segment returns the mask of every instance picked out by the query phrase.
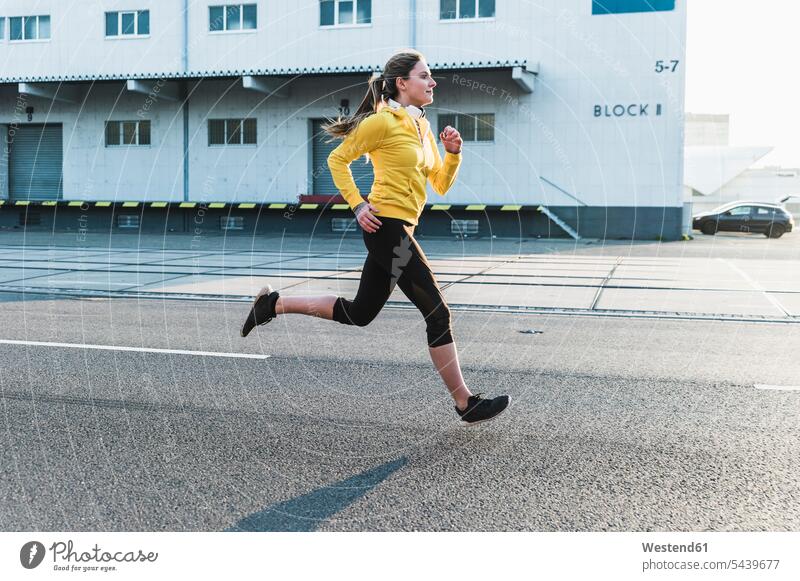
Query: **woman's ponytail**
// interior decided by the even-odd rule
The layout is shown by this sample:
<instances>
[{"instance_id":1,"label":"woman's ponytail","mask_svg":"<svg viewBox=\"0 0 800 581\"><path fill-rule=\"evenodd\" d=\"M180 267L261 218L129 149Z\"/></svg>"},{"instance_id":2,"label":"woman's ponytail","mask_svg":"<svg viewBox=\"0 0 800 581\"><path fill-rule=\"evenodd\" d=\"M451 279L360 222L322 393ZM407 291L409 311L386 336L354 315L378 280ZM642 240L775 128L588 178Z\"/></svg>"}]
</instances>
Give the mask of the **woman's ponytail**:
<instances>
[{"instance_id":1,"label":"woman's ponytail","mask_svg":"<svg viewBox=\"0 0 800 581\"><path fill-rule=\"evenodd\" d=\"M322 125L322 129L332 136L328 143L338 138L343 139L365 118L375 113L379 102L385 99L397 97L396 78L408 79L411 71L423 57L421 53L411 48L394 54L387 62L381 74L373 77L369 80L367 92L361 103L353 115L343 118L340 114L335 120L327 118L328 123Z\"/></svg>"},{"instance_id":2,"label":"woman's ponytail","mask_svg":"<svg viewBox=\"0 0 800 581\"><path fill-rule=\"evenodd\" d=\"M370 79L367 92L361 103L355 113L349 117L344 118L340 115L334 120L328 119L328 123L322 125L322 129L326 131L332 137L328 142L332 141L337 138L343 139L365 118L376 112L377 103L381 100L384 83L383 73L379 76L375 76Z\"/></svg>"}]
</instances>

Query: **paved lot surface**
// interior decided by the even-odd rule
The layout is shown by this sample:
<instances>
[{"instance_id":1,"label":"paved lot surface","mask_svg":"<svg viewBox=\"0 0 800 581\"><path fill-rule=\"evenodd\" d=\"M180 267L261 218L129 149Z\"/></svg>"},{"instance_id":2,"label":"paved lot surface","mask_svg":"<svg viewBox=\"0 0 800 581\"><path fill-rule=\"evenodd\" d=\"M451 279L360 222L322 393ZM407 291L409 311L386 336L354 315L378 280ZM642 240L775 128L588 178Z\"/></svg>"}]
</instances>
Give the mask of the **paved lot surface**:
<instances>
[{"instance_id":1,"label":"paved lot surface","mask_svg":"<svg viewBox=\"0 0 800 581\"><path fill-rule=\"evenodd\" d=\"M456 309L507 309L593 314L726 318L796 322L800 319L800 268L800 236L787 235L777 241L751 234L723 234L713 237L701 236L691 241L667 243L609 243L598 241L425 240L421 242L449 304ZM333 294L354 297L366 253L360 238L217 238L115 236L80 242L71 234L47 236L40 234L17 241L12 234L0 249L0 291L73 293L102 296L208 298L246 301L268 282L282 292L294 294ZM412 307L398 287L389 304Z\"/></svg>"},{"instance_id":2,"label":"paved lot surface","mask_svg":"<svg viewBox=\"0 0 800 581\"><path fill-rule=\"evenodd\" d=\"M62 238L51 246L10 238L2 249L3 271L0 395L4 443L0 448L0 529L18 530L800 530L800 389L800 329L792 312L777 312L800 288L785 282L798 273L797 245L788 235L778 241L734 235L672 244L610 245L531 241L517 254L490 241L467 241L454 259L452 241L422 242L449 294L466 297L454 311L454 330L467 383L474 392L511 394L513 406L498 420L478 427L462 429L426 351L423 319L399 297L368 327L356 328L303 316L283 315L245 340L237 336L248 294L263 273L236 274L230 270L270 269L297 258L292 270L331 273L286 287L288 292L312 292L304 284L335 284L358 270L358 240L277 241L278 248L212 248L230 240L203 240L210 248L175 248L188 240L170 240L167 252L154 241L94 241L95 247L76 248ZM693 297L714 291L721 297L694 310L695 301L683 298L681 316L663 306L680 279ZM168 292L168 276L219 277L208 289ZM618 274L621 280L637 280L632 295L613 299L608 284ZM599 297L593 309L565 291L585 286ZM511 275L502 283L482 281L470 292L469 277ZM740 293L756 293L754 301L729 304ZM664 290L653 281L667 277L673 286ZM540 278L560 279L555 287L542 284Z\"/></svg>"}]
</instances>

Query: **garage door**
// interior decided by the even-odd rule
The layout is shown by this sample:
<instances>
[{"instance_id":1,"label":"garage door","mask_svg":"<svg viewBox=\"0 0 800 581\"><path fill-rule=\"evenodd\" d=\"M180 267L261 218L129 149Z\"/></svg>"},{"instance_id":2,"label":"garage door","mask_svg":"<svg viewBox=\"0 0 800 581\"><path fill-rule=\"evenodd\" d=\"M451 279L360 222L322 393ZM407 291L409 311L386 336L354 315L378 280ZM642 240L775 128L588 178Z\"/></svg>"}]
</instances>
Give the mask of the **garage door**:
<instances>
[{"instance_id":1,"label":"garage door","mask_svg":"<svg viewBox=\"0 0 800 581\"><path fill-rule=\"evenodd\" d=\"M334 183L327 164L327 157L342 141L337 139L330 143L324 143L331 137L321 128L326 120L313 120L312 128L313 132L313 166L312 171L313 193L317 195L334 195L339 193ZM365 158L363 157L352 162L350 167L354 180L362 195L368 195L374 178L371 164L366 163Z\"/></svg>"},{"instance_id":2,"label":"garage door","mask_svg":"<svg viewBox=\"0 0 800 581\"><path fill-rule=\"evenodd\" d=\"M25 124L9 128L9 197L16 200L41 199L60 199L62 195L62 166L63 162L62 143L62 124Z\"/></svg>"}]
</instances>

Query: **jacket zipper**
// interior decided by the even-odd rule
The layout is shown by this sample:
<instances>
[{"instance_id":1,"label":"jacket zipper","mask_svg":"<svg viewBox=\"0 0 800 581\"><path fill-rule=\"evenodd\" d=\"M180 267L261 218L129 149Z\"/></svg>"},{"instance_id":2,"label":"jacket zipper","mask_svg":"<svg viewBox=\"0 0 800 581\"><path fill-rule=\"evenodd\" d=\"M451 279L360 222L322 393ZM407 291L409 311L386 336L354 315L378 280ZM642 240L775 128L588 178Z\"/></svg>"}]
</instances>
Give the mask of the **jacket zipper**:
<instances>
[{"instance_id":1,"label":"jacket zipper","mask_svg":"<svg viewBox=\"0 0 800 581\"><path fill-rule=\"evenodd\" d=\"M424 149L424 144L421 132L421 129L416 119L415 119L409 115L409 116L414 124L421 145Z\"/></svg>"}]
</instances>

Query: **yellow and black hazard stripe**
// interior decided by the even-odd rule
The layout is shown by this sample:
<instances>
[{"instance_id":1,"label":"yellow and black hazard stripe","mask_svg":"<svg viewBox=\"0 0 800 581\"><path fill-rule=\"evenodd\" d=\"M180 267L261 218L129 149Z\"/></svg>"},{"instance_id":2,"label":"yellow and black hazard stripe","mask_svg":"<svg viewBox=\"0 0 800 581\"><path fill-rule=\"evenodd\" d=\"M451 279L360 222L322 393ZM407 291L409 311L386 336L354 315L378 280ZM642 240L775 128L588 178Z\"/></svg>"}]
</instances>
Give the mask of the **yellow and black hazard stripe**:
<instances>
[{"instance_id":1,"label":"yellow and black hazard stripe","mask_svg":"<svg viewBox=\"0 0 800 581\"><path fill-rule=\"evenodd\" d=\"M0 207L21 206L65 207L79 207L83 209L96 208L179 209L183 210L200 209L256 210L260 211L277 210L311 210L350 211L350 206L346 203L325 204L319 203L279 202L238 202L184 201L106 200L0 200ZM536 211L540 204L443 204L433 203L425 206L424 211L469 212L519 212Z\"/></svg>"}]
</instances>

